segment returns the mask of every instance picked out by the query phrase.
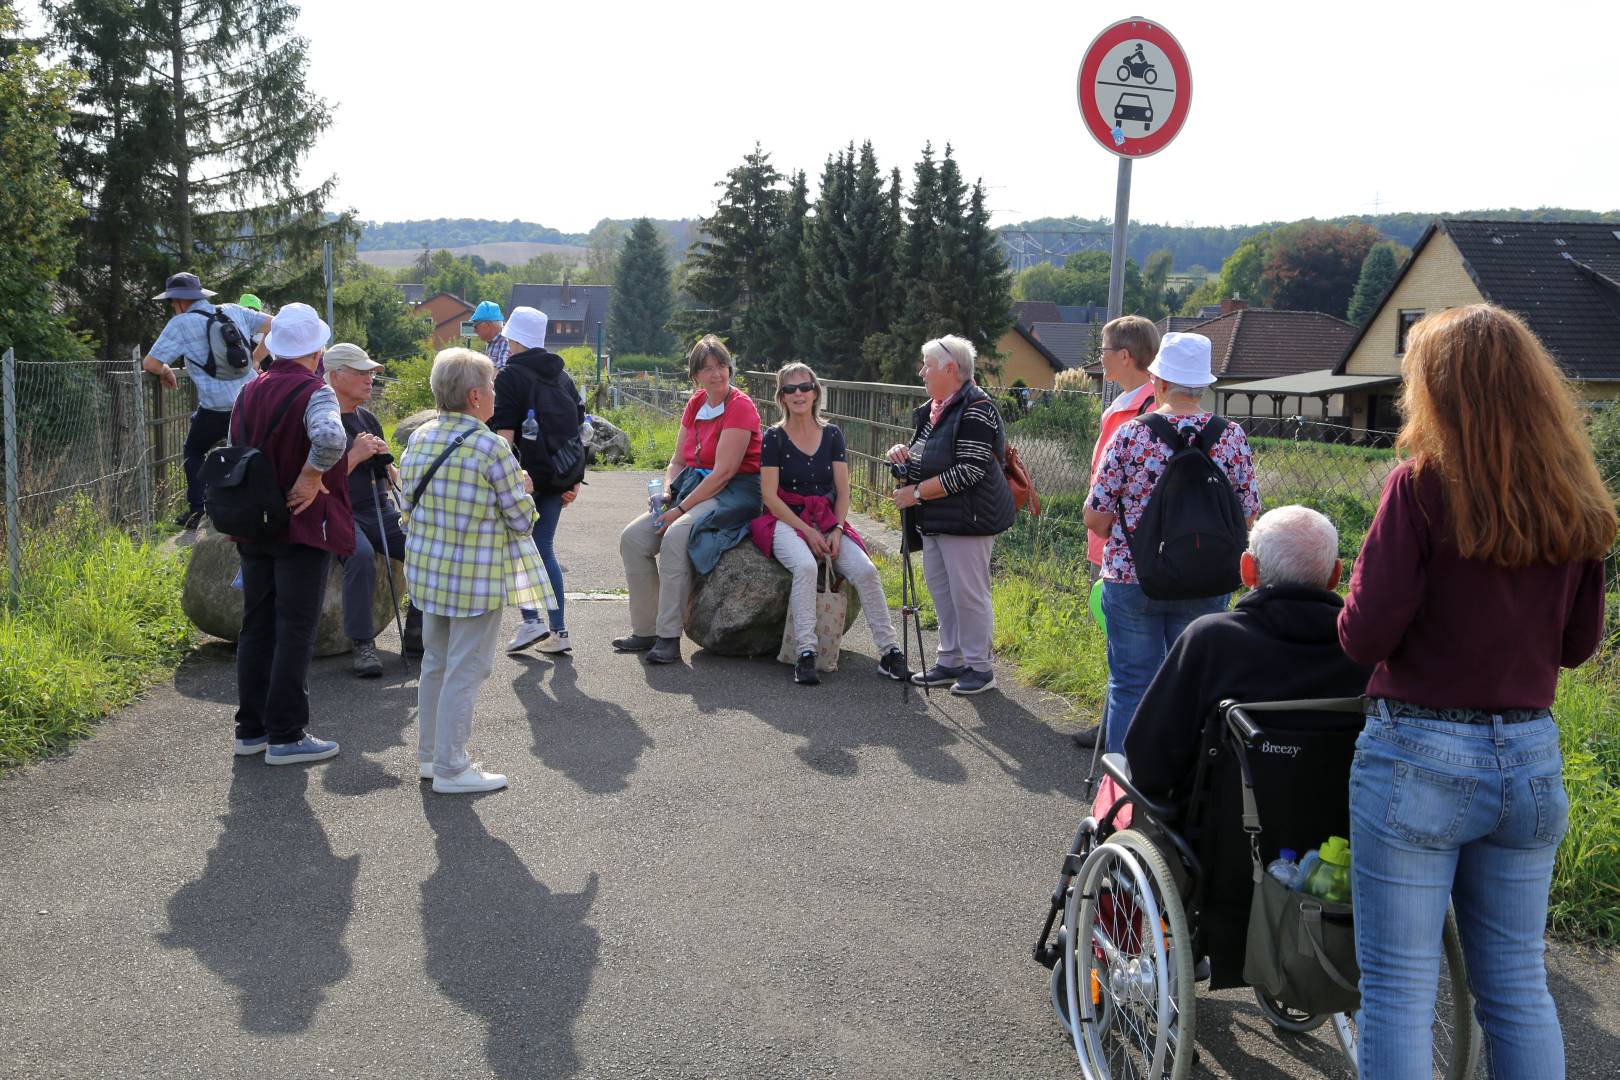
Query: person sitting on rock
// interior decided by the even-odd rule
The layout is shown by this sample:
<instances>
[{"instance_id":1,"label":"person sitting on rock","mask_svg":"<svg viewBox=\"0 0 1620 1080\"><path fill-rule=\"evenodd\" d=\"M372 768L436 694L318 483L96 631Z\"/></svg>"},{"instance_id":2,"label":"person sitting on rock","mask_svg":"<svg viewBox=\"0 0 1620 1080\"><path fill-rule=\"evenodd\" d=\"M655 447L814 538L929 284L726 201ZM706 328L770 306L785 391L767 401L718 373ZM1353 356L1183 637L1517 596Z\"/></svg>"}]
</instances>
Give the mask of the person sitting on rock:
<instances>
[{"instance_id":1,"label":"person sitting on rock","mask_svg":"<svg viewBox=\"0 0 1620 1080\"><path fill-rule=\"evenodd\" d=\"M361 404L370 400L374 375L380 365L358 346L344 341L334 345L323 354L327 381L336 394L349 444L346 463L351 504L356 529L354 554L344 559L343 596L345 632L353 644L353 672L362 679L381 676L383 667L374 646L375 553L386 551L390 558L404 564L405 534L389 487L398 485L398 476L378 419ZM422 614L414 604L408 604L402 642L403 653L409 656L422 656Z\"/></svg>"},{"instance_id":2,"label":"person sitting on rock","mask_svg":"<svg viewBox=\"0 0 1620 1080\"><path fill-rule=\"evenodd\" d=\"M776 400L784 419L763 434L760 461L761 493L766 512L751 523L753 542L768 555L773 555L792 575L789 610L798 656L794 671L795 682L804 685L818 684L815 598L818 564L826 560L855 585L880 655L878 673L899 680L909 676L877 570L866 553L864 543L848 522L851 492L844 437L839 427L821 417L821 387L812 369L804 363L789 363L776 373Z\"/></svg>"}]
</instances>

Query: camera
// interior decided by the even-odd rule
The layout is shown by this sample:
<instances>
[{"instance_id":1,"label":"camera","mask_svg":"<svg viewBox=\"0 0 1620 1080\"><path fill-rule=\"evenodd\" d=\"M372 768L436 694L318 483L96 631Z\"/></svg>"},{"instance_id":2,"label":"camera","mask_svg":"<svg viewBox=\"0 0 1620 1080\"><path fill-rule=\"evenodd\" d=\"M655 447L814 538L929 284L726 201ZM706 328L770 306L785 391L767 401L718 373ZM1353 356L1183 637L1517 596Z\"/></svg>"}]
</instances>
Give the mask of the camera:
<instances>
[{"instance_id":1,"label":"camera","mask_svg":"<svg viewBox=\"0 0 1620 1080\"><path fill-rule=\"evenodd\" d=\"M894 479L903 481L907 478L908 466L908 462L890 462L887 467Z\"/></svg>"}]
</instances>

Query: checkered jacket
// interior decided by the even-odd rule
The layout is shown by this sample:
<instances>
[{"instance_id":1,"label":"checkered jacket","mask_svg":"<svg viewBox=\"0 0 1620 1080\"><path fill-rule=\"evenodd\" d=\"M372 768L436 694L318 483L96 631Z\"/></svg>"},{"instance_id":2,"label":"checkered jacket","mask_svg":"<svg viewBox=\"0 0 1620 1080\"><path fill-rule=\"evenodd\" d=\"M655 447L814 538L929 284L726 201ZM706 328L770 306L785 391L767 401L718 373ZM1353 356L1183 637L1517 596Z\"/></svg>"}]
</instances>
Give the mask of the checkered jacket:
<instances>
[{"instance_id":1,"label":"checkered jacket","mask_svg":"<svg viewBox=\"0 0 1620 1080\"><path fill-rule=\"evenodd\" d=\"M486 345L486 355L498 370L503 369L509 358L511 350L511 342L503 335L498 335Z\"/></svg>"},{"instance_id":2,"label":"checkered jacket","mask_svg":"<svg viewBox=\"0 0 1620 1080\"><path fill-rule=\"evenodd\" d=\"M462 413L442 413L415 432L400 464L404 506L408 516L405 568L410 597L422 611L440 616L469 617L511 604L548 609L557 607L531 531L536 516L533 500L523 489L523 473L507 442L473 417ZM434 474L417 506L409 501L417 483L446 447L462 432L469 435Z\"/></svg>"}]
</instances>

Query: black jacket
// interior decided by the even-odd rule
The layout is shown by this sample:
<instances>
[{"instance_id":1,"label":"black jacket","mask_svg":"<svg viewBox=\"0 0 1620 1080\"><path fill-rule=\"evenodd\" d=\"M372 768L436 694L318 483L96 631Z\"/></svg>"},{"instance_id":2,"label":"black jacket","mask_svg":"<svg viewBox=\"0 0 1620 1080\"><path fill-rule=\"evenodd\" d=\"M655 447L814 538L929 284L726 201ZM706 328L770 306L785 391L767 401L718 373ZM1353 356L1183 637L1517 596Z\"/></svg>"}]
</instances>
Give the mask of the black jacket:
<instances>
[{"instance_id":1,"label":"black jacket","mask_svg":"<svg viewBox=\"0 0 1620 1080\"><path fill-rule=\"evenodd\" d=\"M984 477L963 491L921 503L907 516L921 534L972 535L993 535L1001 533L1013 524L1016 508L999 459L1004 455L1005 436L1000 424L1000 414L996 414L992 448L995 459L986 465ZM976 384L968 383L956 400L947 407L924 444L919 463L907 472L917 482L937 476L956 464L958 430L965 410L971 403L990 400ZM931 405L926 402L913 411L913 446L930 414Z\"/></svg>"},{"instance_id":2,"label":"black jacket","mask_svg":"<svg viewBox=\"0 0 1620 1080\"><path fill-rule=\"evenodd\" d=\"M495 431L510 429L517 436L530 408L535 409L542 439L548 446L558 445L576 435L585 417L585 408L561 357L542 348L511 353L504 368L498 372L495 383L496 407L488 426ZM569 488L557 488L532 475L536 495L560 494ZM542 384L557 388L558 392L541 394Z\"/></svg>"}]
</instances>

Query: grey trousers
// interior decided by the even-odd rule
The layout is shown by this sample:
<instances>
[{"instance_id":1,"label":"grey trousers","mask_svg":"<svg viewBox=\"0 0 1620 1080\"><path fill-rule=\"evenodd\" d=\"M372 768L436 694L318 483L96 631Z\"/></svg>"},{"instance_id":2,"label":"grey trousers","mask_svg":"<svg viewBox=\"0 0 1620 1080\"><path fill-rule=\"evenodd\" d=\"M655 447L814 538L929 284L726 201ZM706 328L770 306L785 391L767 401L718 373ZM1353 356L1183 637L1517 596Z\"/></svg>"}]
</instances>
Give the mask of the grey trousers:
<instances>
[{"instance_id":1,"label":"grey trousers","mask_svg":"<svg viewBox=\"0 0 1620 1080\"><path fill-rule=\"evenodd\" d=\"M377 545L381 538L377 531L375 509L368 505L363 512L357 507L355 513L355 552L344 559L342 588L345 634L354 641L372 640L378 631L372 622L374 615L374 592L376 584L375 554L380 550ZM386 501L383 505L383 516L389 555L393 560L404 561L405 534L400 525L398 512Z\"/></svg>"},{"instance_id":2,"label":"grey trousers","mask_svg":"<svg viewBox=\"0 0 1620 1080\"><path fill-rule=\"evenodd\" d=\"M634 635L678 638L683 634L685 609L689 592L692 569L687 553L687 545L694 524L717 508L717 503L711 499L699 503L677 520L659 537L652 513L645 513L630 522L621 533L620 544L629 595L631 631Z\"/></svg>"},{"instance_id":3,"label":"grey trousers","mask_svg":"<svg viewBox=\"0 0 1620 1080\"><path fill-rule=\"evenodd\" d=\"M923 540L923 562L925 579L938 618L937 663L950 668L967 667L982 671L991 670L991 644L993 629L990 577L990 560L995 536L924 535Z\"/></svg>"},{"instance_id":4,"label":"grey trousers","mask_svg":"<svg viewBox=\"0 0 1620 1080\"><path fill-rule=\"evenodd\" d=\"M491 672L500 636L502 610L498 608L473 617L455 617L425 613L423 625L424 654L419 677L418 711L419 729L417 754L420 763L432 762L436 776L451 777L463 771L471 763L467 751L477 690Z\"/></svg>"}]
</instances>

